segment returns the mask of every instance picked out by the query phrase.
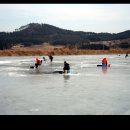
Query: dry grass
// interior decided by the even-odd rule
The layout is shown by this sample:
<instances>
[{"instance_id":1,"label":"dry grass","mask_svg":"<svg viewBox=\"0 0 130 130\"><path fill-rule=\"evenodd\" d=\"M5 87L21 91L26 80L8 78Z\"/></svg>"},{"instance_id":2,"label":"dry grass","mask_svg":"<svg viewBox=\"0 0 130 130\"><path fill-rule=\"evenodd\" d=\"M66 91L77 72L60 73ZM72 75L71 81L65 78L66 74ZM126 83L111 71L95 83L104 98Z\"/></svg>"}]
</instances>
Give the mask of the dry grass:
<instances>
[{"instance_id":1,"label":"dry grass","mask_svg":"<svg viewBox=\"0 0 130 130\"><path fill-rule=\"evenodd\" d=\"M31 49L19 48L21 49L9 50L0 50L0 56L35 56L50 55L92 55L107 54L126 54L126 53L130 54L130 49L119 49L103 50L86 50L74 49L64 48L48 49L49 50L43 49L39 49L29 48Z\"/></svg>"}]
</instances>

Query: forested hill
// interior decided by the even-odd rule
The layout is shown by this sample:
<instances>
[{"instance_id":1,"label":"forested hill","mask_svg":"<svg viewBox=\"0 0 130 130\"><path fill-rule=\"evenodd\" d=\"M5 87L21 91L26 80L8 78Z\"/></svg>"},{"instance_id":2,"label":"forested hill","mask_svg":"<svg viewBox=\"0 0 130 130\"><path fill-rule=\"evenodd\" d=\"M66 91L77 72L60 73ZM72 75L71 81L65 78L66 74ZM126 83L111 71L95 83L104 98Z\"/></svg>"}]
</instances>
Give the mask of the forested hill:
<instances>
[{"instance_id":1,"label":"forested hill","mask_svg":"<svg viewBox=\"0 0 130 130\"><path fill-rule=\"evenodd\" d=\"M45 42L47 42L54 45L63 45L71 47L78 45L79 47L83 44L89 44L90 42L105 41L118 40L130 38L130 30L118 33L112 33L114 34L108 33L99 33L91 32L75 31L63 29L47 24L30 23L30 24L20 27L19 29L15 29L15 30L16 31L7 33L8 32L0 32L0 49L5 49L10 48L14 45L20 43L26 46L30 46L36 44L41 44Z\"/></svg>"}]
</instances>

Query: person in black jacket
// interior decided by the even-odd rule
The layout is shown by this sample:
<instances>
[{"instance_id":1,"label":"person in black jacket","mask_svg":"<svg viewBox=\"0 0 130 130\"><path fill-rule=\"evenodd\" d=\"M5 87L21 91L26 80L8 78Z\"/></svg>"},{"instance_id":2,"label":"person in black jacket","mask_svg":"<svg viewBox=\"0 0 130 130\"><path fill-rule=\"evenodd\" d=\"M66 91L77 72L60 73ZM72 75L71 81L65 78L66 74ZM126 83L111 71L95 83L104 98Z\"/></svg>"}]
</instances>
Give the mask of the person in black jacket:
<instances>
[{"instance_id":1,"label":"person in black jacket","mask_svg":"<svg viewBox=\"0 0 130 130\"><path fill-rule=\"evenodd\" d=\"M128 57L129 57L128 54L127 52L125 58Z\"/></svg>"},{"instance_id":2,"label":"person in black jacket","mask_svg":"<svg viewBox=\"0 0 130 130\"><path fill-rule=\"evenodd\" d=\"M64 64L63 71L65 73L69 73L70 71L70 65L65 61L64 60Z\"/></svg>"},{"instance_id":3,"label":"person in black jacket","mask_svg":"<svg viewBox=\"0 0 130 130\"><path fill-rule=\"evenodd\" d=\"M53 60L53 56L50 55L49 58L52 63Z\"/></svg>"}]
</instances>

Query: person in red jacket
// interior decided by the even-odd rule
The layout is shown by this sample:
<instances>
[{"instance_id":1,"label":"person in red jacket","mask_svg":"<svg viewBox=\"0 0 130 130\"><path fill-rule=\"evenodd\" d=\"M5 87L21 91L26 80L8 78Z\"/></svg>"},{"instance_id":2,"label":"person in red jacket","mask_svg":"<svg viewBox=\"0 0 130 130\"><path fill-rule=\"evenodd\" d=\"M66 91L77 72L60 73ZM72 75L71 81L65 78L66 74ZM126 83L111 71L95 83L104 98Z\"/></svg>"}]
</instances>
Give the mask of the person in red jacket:
<instances>
[{"instance_id":1,"label":"person in red jacket","mask_svg":"<svg viewBox=\"0 0 130 130\"><path fill-rule=\"evenodd\" d=\"M107 59L105 58L103 58L102 62L102 66L106 67L105 66L107 67Z\"/></svg>"},{"instance_id":2,"label":"person in red jacket","mask_svg":"<svg viewBox=\"0 0 130 130\"><path fill-rule=\"evenodd\" d=\"M38 66L42 64L42 60L41 60L38 58L36 58L35 67L38 68Z\"/></svg>"}]
</instances>

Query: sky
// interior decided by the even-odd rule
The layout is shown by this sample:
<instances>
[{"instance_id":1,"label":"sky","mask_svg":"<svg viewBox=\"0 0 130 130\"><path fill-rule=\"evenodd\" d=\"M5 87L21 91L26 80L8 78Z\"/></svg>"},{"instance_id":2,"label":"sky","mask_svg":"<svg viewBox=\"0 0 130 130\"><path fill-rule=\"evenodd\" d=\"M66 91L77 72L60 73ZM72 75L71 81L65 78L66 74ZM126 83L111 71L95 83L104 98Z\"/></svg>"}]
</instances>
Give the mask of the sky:
<instances>
[{"instance_id":1,"label":"sky","mask_svg":"<svg viewBox=\"0 0 130 130\"><path fill-rule=\"evenodd\" d=\"M94 32L99 33L104 32L113 33L117 33L122 32L128 30L130 30L130 4L47 4L43 3L41 4L0 4L0 32L10 32L14 31L22 26L26 25L30 23L48 24L61 28L76 31Z\"/></svg>"}]
</instances>

